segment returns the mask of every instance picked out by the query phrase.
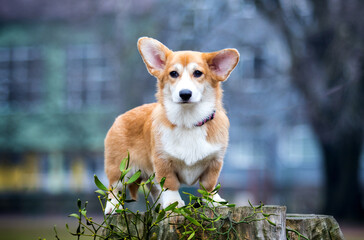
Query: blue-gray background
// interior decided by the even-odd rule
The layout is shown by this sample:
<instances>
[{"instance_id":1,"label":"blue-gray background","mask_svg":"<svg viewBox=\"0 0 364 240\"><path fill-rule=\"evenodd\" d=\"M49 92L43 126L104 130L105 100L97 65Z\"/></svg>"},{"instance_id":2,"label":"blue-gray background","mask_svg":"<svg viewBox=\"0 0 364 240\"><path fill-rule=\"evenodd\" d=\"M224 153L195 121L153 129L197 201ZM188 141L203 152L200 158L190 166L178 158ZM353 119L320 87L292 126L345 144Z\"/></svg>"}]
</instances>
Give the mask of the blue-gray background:
<instances>
[{"instance_id":1,"label":"blue-gray background","mask_svg":"<svg viewBox=\"0 0 364 240\"><path fill-rule=\"evenodd\" d=\"M283 1L216 0L202 1L132 0L78 1L17 0L11 1L1 0L0 5L0 208L4 216L33 216L66 215L76 210L76 198L90 201L90 211L99 215L93 180L94 173L107 185L103 169L103 139L116 116L138 105L155 101L156 80L148 74L136 48L137 39L142 36L155 37L173 50L215 51L225 48L237 48L241 56L240 62L224 85L224 104L231 122L230 141L220 179L223 197L240 205L247 205L247 202L286 205L289 212L333 214L340 219L358 220L362 215L362 198L364 175L362 145L363 114L360 110L364 93L362 68L364 59L362 39L363 29L358 22L364 7L357 1L322 1L322 5L309 0ZM355 166L341 174L339 170L347 165L334 165L337 176L330 177L330 164L338 160L349 165L353 162ZM343 148L337 157L331 158L327 145L336 149L355 144L360 146L359 154L350 154L359 150ZM344 202L347 196L350 209L344 207L338 212L332 211ZM345 188L356 193L357 200L350 201L353 197L340 190ZM348 180L347 174L358 176L353 180ZM359 140L352 144L352 138L359 136ZM329 195L337 190L339 194Z\"/></svg>"}]
</instances>

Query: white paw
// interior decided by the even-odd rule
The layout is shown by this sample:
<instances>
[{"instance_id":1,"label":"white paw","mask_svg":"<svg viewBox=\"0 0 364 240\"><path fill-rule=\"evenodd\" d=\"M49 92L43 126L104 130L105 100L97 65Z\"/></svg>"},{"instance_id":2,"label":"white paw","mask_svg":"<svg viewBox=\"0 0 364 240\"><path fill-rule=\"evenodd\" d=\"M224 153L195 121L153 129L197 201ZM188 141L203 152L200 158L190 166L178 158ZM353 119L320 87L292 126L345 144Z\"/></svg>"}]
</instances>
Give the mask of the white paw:
<instances>
[{"instance_id":1,"label":"white paw","mask_svg":"<svg viewBox=\"0 0 364 240\"><path fill-rule=\"evenodd\" d=\"M115 210L119 209L118 202L115 198L111 198L111 200L108 200L106 204L105 210L105 214L114 214L116 213Z\"/></svg>"},{"instance_id":2,"label":"white paw","mask_svg":"<svg viewBox=\"0 0 364 240\"><path fill-rule=\"evenodd\" d=\"M212 199L217 202L226 202L226 200L220 197L218 193L217 193L213 195Z\"/></svg>"},{"instance_id":3,"label":"white paw","mask_svg":"<svg viewBox=\"0 0 364 240\"><path fill-rule=\"evenodd\" d=\"M178 203L177 207L181 207L186 205L185 204L183 200L182 200L180 195L178 191L172 191L168 190L162 193L160 201L163 208L165 208L169 206L171 204L177 201Z\"/></svg>"},{"instance_id":4,"label":"white paw","mask_svg":"<svg viewBox=\"0 0 364 240\"><path fill-rule=\"evenodd\" d=\"M213 195L212 198L214 201L215 202L210 202L204 199L203 198L203 202L207 204L211 207L216 206L214 207L221 206L225 206L219 203L222 202L226 202L226 200L220 197L218 193L217 193Z\"/></svg>"}]
</instances>

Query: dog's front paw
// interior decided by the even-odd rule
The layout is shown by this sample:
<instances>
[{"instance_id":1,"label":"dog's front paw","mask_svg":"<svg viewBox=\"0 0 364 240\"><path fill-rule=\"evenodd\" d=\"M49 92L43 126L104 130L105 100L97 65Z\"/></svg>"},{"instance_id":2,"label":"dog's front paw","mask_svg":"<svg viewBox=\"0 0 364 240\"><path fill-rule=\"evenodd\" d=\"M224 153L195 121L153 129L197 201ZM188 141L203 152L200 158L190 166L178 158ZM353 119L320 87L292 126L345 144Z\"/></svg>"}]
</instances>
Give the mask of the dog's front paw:
<instances>
[{"instance_id":1,"label":"dog's front paw","mask_svg":"<svg viewBox=\"0 0 364 240\"><path fill-rule=\"evenodd\" d=\"M215 193L212 197L212 199L214 202L209 201L205 199L203 199L203 202L211 207L224 206L224 205L220 203L223 203L228 202L225 199L221 198L219 194L217 193Z\"/></svg>"},{"instance_id":2,"label":"dog's front paw","mask_svg":"<svg viewBox=\"0 0 364 240\"><path fill-rule=\"evenodd\" d=\"M178 191L172 191L168 190L164 192L163 191L161 198L161 204L163 208L166 208L171 204L177 201L178 203L177 207L181 207L185 206L185 204L183 200L182 200L180 195Z\"/></svg>"},{"instance_id":3,"label":"dog's front paw","mask_svg":"<svg viewBox=\"0 0 364 240\"><path fill-rule=\"evenodd\" d=\"M105 211L104 210L105 215L108 214L114 214L116 213L115 210L119 209L119 205L118 201L114 198L112 198L108 200L106 204Z\"/></svg>"},{"instance_id":4,"label":"dog's front paw","mask_svg":"<svg viewBox=\"0 0 364 240\"><path fill-rule=\"evenodd\" d=\"M219 203L222 202L226 202L226 200L220 197L218 193L217 193L213 195L212 199L217 202Z\"/></svg>"}]
</instances>

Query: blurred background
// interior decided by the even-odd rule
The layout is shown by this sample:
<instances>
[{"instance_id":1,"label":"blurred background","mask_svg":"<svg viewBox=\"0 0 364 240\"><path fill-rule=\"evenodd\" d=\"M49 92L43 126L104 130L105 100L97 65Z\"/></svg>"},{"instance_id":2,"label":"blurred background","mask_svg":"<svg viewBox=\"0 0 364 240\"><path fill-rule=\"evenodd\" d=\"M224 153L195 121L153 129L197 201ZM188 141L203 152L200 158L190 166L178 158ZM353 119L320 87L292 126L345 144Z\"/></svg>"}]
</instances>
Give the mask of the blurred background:
<instances>
[{"instance_id":1,"label":"blurred background","mask_svg":"<svg viewBox=\"0 0 364 240\"><path fill-rule=\"evenodd\" d=\"M289 212L329 214L334 216L348 233L348 239L362 239L364 214L363 207L364 173L363 137L364 121L364 25L361 20L364 15L364 3L359 0L191 0L179 1L157 0L63 0L0 0L0 239L36 239L43 236L52 239L52 226L57 223L62 230L67 215L77 210L76 203L78 198L89 201L89 212L100 215L93 179L94 173L107 185L103 167L103 139L117 115L141 104L155 101L156 80L149 75L136 48L137 39L142 36L155 37L173 50L214 51L230 47L239 49L241 61L224 85L224 104L231 122L230 141L220 179L222 196L231 202L246 206L249 200L254 203L287 205Z\"/></svg>"}]
</instances>

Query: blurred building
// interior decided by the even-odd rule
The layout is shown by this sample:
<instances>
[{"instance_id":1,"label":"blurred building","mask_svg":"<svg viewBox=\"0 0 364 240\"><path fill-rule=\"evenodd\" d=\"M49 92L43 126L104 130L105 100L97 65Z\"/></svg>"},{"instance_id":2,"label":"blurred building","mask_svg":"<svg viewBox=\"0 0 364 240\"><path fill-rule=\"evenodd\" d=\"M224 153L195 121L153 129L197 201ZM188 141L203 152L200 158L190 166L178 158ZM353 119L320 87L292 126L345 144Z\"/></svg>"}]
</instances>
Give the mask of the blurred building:
<instances>
[{"instance_id":1,"label":"blurred building","mask_svg":"<svg viewBox=\"0 0 364 240\"><path fill-rule=\"evenodd\" d=\"M284 43L271 24L259 15L254 5L248 1L186 1L179 3L162 0L124 1L68 1L24 0L8 1L2 0L0 11L0 198L3 203L10 204L9 195L27 198L42 193L56 196L69 193L93 193L94 187L92 174L96 174L106 183L103 171L103 139L116 116L126 110L141 104L154 101L155 81L147 72L138 54L136 47L137 38L144 35L156 37L172 49L185 49L213 51L228 47L236 47L241 55L241 61L229 80L224 85L224 102L231 122L230 143L220 180L228 193L232 193L230 200L246 204L248 199L273 204L290 205L292 211L298 210L317 209L320 203L320 191L322 184L321 155L314 136L305 117L300 96L290 84L288 74L290 61ZM300 207L293 204L300 198ZM164 9L159 8L159 4L164 4Z\"/></svg>"}]
</instances>

